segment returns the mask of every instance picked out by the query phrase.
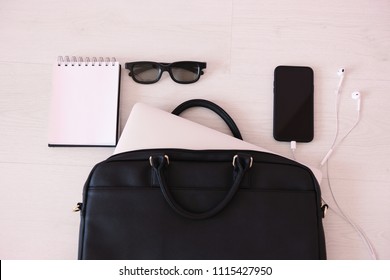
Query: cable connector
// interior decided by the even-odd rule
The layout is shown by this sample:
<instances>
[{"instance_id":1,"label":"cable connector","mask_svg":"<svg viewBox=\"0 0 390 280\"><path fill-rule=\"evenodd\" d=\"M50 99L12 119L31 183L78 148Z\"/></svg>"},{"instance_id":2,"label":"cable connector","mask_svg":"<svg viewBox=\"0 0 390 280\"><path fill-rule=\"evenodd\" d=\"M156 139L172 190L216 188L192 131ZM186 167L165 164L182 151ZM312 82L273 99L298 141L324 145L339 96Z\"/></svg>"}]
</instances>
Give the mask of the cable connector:
<instances>
[{"instance_id":1,"label":"cable connector","mask_svg":"<svg viewBox=\"0 0 390 280\"><path fill-rule=\"evenodd\" d=\"M293 157L294 161L295 159L295 155L296 145L297 145L296 141L291 141L290 143L290 147L292 151Z\"/></svg>"},{"instance_id":2,"label":"cable connector","mask_svg":"<svg viewBox=\"0 0 390 280\"><path fill-rule=\"evenodd\" d=\"M296 149L296 141L291 141L290 145L291 143L291 150L295 151Z\"/></svg>"}]
</instances>

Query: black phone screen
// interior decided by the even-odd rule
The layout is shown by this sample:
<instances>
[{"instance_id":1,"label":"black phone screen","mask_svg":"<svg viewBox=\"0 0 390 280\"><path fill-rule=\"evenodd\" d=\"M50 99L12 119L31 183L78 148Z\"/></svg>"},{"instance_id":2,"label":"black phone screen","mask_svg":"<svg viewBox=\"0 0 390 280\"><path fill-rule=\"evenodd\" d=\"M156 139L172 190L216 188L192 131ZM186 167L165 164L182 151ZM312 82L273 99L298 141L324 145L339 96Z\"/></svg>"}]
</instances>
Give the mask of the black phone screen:
<instances>
[{"instance_id":1,"label":"black phone screen","mask_svg":"<svg viewBox=\"0 0 390 280\"><path fill-rule=\"evenodd\" d=\"M274 119L273 132L275 140L284 141L310 142L314 136L314 94L313 71L310 67L302 66L277 66L274 72Z\"/></svg>"}]
</instances>

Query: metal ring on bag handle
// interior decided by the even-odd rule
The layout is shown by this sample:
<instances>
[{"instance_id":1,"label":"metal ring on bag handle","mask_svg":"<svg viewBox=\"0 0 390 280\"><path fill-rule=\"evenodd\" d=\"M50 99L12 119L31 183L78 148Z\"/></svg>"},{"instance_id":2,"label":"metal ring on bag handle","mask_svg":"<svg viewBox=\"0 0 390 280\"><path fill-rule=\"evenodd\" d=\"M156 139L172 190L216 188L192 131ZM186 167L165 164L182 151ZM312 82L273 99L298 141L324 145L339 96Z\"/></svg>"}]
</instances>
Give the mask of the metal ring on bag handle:
<instances>
[{"instance_id":1,"label":"metal ring on bag handle","mask_svg":"<svg viewBox=\"0 0 390 280\"><path fill-rule=\"evenodd\" d=\"M149 158L149 162L152 167L154 167L153 160L153 156L150 156ZM166 159L168 166L170 162L169 161L169 157L166 155L164 155L164 158Z\"/></svg>"},{"instance_id":2,"label":"metal ring on bag handle","mask_svg":"<svg viewBox=\"0 0 390 280\"><path fill-rule=\"evenodd\" d=\"M152 156L149 157L150 164L155 172L160 188L165 199L169 206L178 214L186 218L200 220L209 218L217 214L223 210L229 203L233 198L237 192L241 184L243 178L246 172L251 166L253 162L253 158L249 156L244 154L234 156L234 168L237 173L234 180L233 184L230 188L223 200L219 202L216 206L211 209L201 213L193 212L187 210L180 206L172 195L166 183L165 178L163 175L163 167L169 163L169 157L166 155L162 155L156 156L157 160Z\"/></svg>"},{"instance_id":3,"label":"metal ring on bag handle","mask_svg":"<svg viewBox=\"0 0 390 280\"><path fill-rule=\"evenodd\" d=\"M234 168L236 165L235 164L236 160L238 157L238 155L235 155L233 158L232 164ZM253 164L253 157L250 157L250 161L249 168L251 168Z\"/></svg>"}]
</instances>

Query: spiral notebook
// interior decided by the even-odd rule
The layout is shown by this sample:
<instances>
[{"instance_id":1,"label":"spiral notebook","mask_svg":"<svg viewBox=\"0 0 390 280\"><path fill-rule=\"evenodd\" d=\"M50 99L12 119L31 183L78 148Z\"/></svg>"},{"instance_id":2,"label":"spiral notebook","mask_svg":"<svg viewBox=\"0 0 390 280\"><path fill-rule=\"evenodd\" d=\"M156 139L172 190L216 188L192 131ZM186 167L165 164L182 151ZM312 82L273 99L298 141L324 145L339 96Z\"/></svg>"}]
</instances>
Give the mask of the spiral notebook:
<instances>
[{"instance_id":1,"label":"spiral notebook","mask_svg":"<svg viewBox=\"0 0 390 280\"><path fill-rule=\"evenodd\" d=\"M48 144L50 147L55 146L115 146L118 138L118 116L120 81L120 64L113 58L102 58L62 57L60 56L55 64L53 69L52 88L52 94L50 107L49 126L49 135Z\"/></svg>"}]
</instances>

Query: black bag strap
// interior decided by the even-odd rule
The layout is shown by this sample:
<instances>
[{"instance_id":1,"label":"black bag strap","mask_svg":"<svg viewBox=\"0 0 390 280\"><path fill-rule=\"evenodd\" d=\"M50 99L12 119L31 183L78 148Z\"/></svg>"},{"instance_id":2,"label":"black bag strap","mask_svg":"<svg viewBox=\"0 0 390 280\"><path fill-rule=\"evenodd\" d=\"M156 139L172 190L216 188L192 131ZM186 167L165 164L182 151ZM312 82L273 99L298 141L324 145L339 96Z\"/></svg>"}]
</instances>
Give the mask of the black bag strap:
<instances>
[{"instance_id":1,"label":"black bag strap","mask_svg":"<svg viewBox=\"0 0 390 280\"><path fill-rule=\"evenodd\" d=\"M235 178L233 184L222 201L221 201L214 207L209 210L200 213L188 211L178 204L172 195L167 185L163 172L163 168L169 164L169 160L168 156L164 155L160 155L156 156L150 156L150 163L157 177L158 183L165 199L169 205L175 212L184 217L190 219L200 220L209 218L217 214L225 208L233 198L237 192L239 188L246 171L251 167L253 162L253 158L248 155L238 155L234 156L233 161L234 170L235 174Z\"/></svg>"},{"instance_id":2,"label":"black bag strap","mask_svg":"<svg viewBox=\"0 0 390 280\"><path fill-rule=\"evenodd\" d=\"M202 99L193 99L184 102L176 107L172 112L172 114L179 115L184 111L190 108L195 107L203 107L209 109L213 111L221 117L225 122L231 131L234 137L243 140L243 139L239 130L233 119L230 117L228 113L219 106L216 104L210 101Z\"/></svg>"}]
</instances>

